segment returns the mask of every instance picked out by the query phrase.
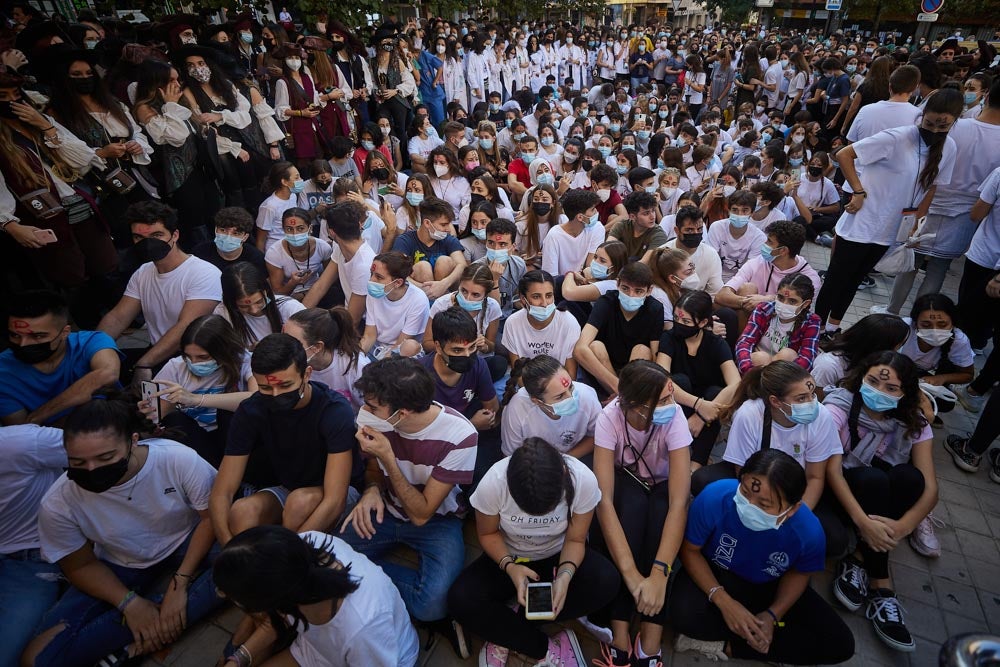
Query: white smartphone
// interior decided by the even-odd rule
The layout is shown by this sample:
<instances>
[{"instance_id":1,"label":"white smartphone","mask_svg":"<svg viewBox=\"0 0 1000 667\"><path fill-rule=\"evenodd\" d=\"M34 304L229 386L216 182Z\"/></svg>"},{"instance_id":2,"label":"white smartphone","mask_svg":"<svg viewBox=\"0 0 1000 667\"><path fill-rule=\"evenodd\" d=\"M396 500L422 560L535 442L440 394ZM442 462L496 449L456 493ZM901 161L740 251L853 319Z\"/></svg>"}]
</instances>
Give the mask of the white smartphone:
<instances>
[{"instance_id":1,"label":"white smartphone","mask_svg":"<svg viewBox=\"0 0 1000 667\"><path fill-rule=\"evenodd\" d=\"M150 381L141 381L141 396L143 401L149 401L154 408L154 414L150 421L159 425L161 417L159 399L157 398L153 398L153 396L158 390L158 386L156 382Z\"/></svg>"},{"instance_id":2,"label":"white smartphone","mask_svg":"<svg viewBox=\"0 0 1000 667\"><path fill-rule=\"evenodd\" d=\"M55 232L50 229L45 228L43 229L35 229L34 234L35 238L44 245L58 242Z\"/></svg>"},{"instance_id":3,"label":"white smartphone","mask_svg":"<svg viewBox=\"0 0 1000 667\"><path fill-rule=\"evenodd\" d=\"M526 596L525 617L528 620L555 620L555 615L553 607L552 590L552 583L529 583Z\"/></svg>"}]
</instances>

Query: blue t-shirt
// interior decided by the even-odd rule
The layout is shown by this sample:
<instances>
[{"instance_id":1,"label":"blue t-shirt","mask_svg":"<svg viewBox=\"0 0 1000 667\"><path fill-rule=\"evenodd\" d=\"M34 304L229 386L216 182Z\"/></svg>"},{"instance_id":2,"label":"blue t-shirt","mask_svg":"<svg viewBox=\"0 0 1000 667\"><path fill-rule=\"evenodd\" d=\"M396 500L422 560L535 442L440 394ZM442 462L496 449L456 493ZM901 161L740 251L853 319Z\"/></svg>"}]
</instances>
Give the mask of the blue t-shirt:
<instances>
[{"instance_id":1,"label":"blue t-shirt","mask_svg":"<svg viewBox=\"0 0 1000 667\"><path fill-rule=\"evenodd\" d=\"M460 376L458 383L454 386L450 386L444 383L434 368L434 359L437 354L433 353L420 358L419 362L429 370L435 381L435 394L434 399L444 405L450 407L468 417L467 411L471 405L476 404L476 409L481 409L481 403L491 400L497 396L491 378L490 372L486 362L481 355L477 355L471 369Z\"/></svg>"},{"instance_id":2,"label":"blue t-shirt","mask_svg":"<svg viewBox=\"0 0 1000 667\"><path fill-rule=\"evenodd\" d=\"M442 256L448 256L454 252L463 252L463 247L456 237L450 234L444 239L435 242L430 246L424 245L418 236L414 229L397 236L393 243L392 250L402 252L411 257L414 264L425 260L433 267L437 259Z\"/></svg>"},{"instance_id":3,"label":"blue t-shirt","mask_svg":"<svg viewBox=\"0 0 1000 667\"><path fill-rule=\"evenodd\" d=\"M808 507L803 505L776 530L753 531L745 527L740 519L733 499L739 485L739 480L720 480L709 485L696 497L690 506L684 538L695 545L699 545L704 556L711 564L731 572L752 583L766 583L778 578L790 570L806 573L820 571L825 567L825 536L818 520Z\"/></svg>"},{"instance_id":4,"label":"blue t-shirt","mask_svg":"<svg viewBox=\"0 0 1000 667\"><path fill-rule=\"evenodd\" d=\"M10 349L0 352L0 418L25 410L30 413L62 393L74 383L91 371L91 359L99 350L110 349L118 351L114 340L105 333L98 331L81 331L68 334L66 345L66 353L59 365L52 373L43 373L31 365L17 360ZM49 423L64 416L68 410L51 418Z\"/></svg>"}]
</instances>

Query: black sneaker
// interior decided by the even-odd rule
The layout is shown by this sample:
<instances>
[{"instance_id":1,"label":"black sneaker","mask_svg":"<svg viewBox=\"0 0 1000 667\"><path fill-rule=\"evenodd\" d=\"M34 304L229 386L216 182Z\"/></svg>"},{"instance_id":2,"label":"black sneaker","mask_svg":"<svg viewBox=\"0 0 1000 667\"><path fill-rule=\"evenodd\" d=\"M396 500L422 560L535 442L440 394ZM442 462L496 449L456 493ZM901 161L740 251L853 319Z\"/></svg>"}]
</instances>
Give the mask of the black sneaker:
<instances>
[{"instance_id":1,"label":"black sneaker","mask_svg":"<svg viewBox=\"0 0 1000 667\"><path fill-rule=\"evenodd\" d=\"M903 618L904 610L892 590L888 589L874 589L870 592L866 617L871 620L877 636L889 647L902 652L911 652L915 650L915 641L905 625Z\"/></svg>"},{"instance_id":2,"label":"black sneaker","mask_svg":"<svg viewBox=\"0 0 1000 667\"><path fill-rule=\"evenodd\" d=\"M991 466L989 474L991 480L999 484L1000 484L1000 449L993 449L988 452L987 456L990 462Z\"/></svg>"},{"instance_id":3,"label":"black sneaker","mask_svg":"<svg viewBox=\"0 0 1000 667\"><path fill-rule=\"evenodd\" d=\"M839 575L834 581L833 589L835 597L851 612L855 612L861 608L868 598L868 576L862 565L855 558L849 557L841 561L839 568Z\"/></svg>"},{"instance_id":4,"label":"black sneaker","mask_svg":"<svg viewBox=\"0 0 1000 667\"><path fill-rule=\"evenodd\" d=\"M821 333L819 339L819 344L822 346L831 343L837 335L841 334L841 330L842 329L838 328L833 331L829 331L825 330Z\"/></svg>"},{"instance_id":5,"label":"black sneaker","mask_svg":"<svg viewBox=\"0 0 1000 667\"><path fill-rule=\"evenodd\" d=\"M439 635L448 640L457 656L464 660L470 657L469 645L461 625L456 621L450 618L435 621L418 623L419 626L429 630L428 640L425 645L425 651L430 651Z\"/></svg>"},{"instance_id":6,"label":"black sneaker","mask_svg":"<svg viewBox=\"0 0 1000 667\"><path fill-rule=\"evenodd\" d=\"M982 457L967 450L968 439L955 435L949 435L944 442L944 447L951 456L953 460L954 465L965 472L974 473L979 470Z\"/></svg>"},{"instance_id":7,"label":"black sneaker","mask_svg":"<svg viewBox=\"0 0 1000 667\"><path fill-rule=\"evenodd\" d=\"M876 284L874 278L868 275L866 275L862 280L858 286L858 290L863 290L873 288Z\"/></svg>"}]
</instances>

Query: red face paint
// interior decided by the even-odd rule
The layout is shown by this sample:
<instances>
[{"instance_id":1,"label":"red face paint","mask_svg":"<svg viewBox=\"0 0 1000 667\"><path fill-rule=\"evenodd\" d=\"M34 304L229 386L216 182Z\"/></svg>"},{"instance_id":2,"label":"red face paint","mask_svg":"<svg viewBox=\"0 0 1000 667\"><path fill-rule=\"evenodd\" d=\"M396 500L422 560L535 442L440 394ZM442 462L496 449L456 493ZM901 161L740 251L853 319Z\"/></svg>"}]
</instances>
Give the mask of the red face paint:
<instances>
[{"instance_id":1,"label":"red face paint","mask_svg":"<svg viewBox=\"0 0 1000 667\"><path fill-rule=\"evenodd\" d=\"M569 378L564 376L560 378L560 382L563 388L566 388L570 386L571 382Z\"/></svg>"},{"instance_id":2,"label":"red face paint","mask_svg":"<svg viewBox=\"0 0 1000 667\"><path fill-rule=\"evenodd\" d=\"M266 379L269 385L275 385L281 382L280 378L275 375L265 375Z\"/></svg>"},{"instance_id":3,"label":"red face paint","mask_svg":"<svg viewBox=\"0 0 1000 667\"><path fill-rule=\"evenodd\" d=\"M24 320L13 320L12 325L13 329L20 332L25 330L30 329L30 323Z\"/></svg>"}]
</instances>

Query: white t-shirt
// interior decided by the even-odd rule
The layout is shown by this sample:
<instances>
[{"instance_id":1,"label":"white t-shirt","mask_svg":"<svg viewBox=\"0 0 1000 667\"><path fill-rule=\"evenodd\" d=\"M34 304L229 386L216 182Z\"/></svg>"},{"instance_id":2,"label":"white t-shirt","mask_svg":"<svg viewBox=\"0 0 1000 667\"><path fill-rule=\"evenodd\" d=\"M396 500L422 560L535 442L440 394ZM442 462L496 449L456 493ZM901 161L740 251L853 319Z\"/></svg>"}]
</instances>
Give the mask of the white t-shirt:
<instances>
[{"instance_id":1,"label":"white t-shirt","mask_svg":"<svg viewBox=\"0 0 1000 667\"><path fill-rule=\"evenodd\" d=\"M855 242L890 246L897 241L904 241L910 229L902 229L902 209L917 207L926 192L919 182L919 174L927 162L928 149L921 140L916 125L886 130L852 145L858 157L856 163L865 166L860 179L867 194L863 207L856 213L845 212L836 225L836 235ZM955 142L947 136L934 185L945 185L950 183L957 153Z\"/></svg>"},{"instance_id":2,"label":"white t-shirt","mask_svg":"<svg viewBox=\"0 0 1000 667\"><path fill-rule=\"evenodd\" d=\"M579 408L575 414L552 419L533 401L523 387L516 392L503 411L501 436L503 455L508 456L529 437L540 437L565 454L586 437L594 435L597 418L602 409L595 390L590 386L577 382L573 382L573 390L579 401Z\"/></svg>"},{"instance_id":3,"label":"white t-shirt","mask_svg":"<svg viewBox=\"0 0 1000 667\"><path fill-rule=\"evenodd\" d=\"M135 477L102 493L86 491L63 475L57 479L43 499L38 524L43 558L53 563L78 550L91 540L98 558L119 566L137 569L149 568L169 556L184 542L200 521L198 512L208 508L209 495L217 472L192 449L171 440L154 438L140 441L139 445L149 447L147 460Z\"/></svg>"},{"instance_id":4,"label":"white t-shirt","mask_svg":"<svg viewBox=\"0 0 1000 667\"><path fill-rule=\"evenodd\" d=\"M347 667L361 665L376 667L410 667L417 662L419 651L419 640L397 588L381 568L339 538L317 531L299 534L306 543L329 552L345 567L349 566L352 577L359 581L359 588L345 598L333 618L325 624L310 624L306 630L300 630L290 647L290 653L300 667Z\"/></svg>"},{"instance_id":5,"label":"white t-shirt","mask_svg":"<svg viewBox=\"0 0 1000 667\"><path fill-rule=\"evenodd\" d=\"M468 180L460 176L456 176L444 180L432 177L431 180L432 187L436 196L450 204L453 209L453 220L457 219L461 208L466 205L471 201L471 188Z\"/></svg>"},{"instance_id":6,"label":"white t-shirt","mask_svg":"<svg viewBox=\"0 0 1000 667\"><path fill-rule=\"evenodd\" d=\"M292 195L286 200L273 194L262 202L258 210L256 225L259 229L265 230L268 234L265 244L265 251L274 244L284 239L285 235L282 226L282 217L285 211L298 205L298 196Z\"/></svg>"},{"instance_id":7,"label":"white t-shirt","mask_svg":"<svg viewBox=\"0 0 1000 667\"><path fill-rule=\"evenodd\" d=\"M779 61L766 68L763 80L766 85L774 85L774 91L763 89L763 93L767 100L767 106L769 109L777 107L781 96L780 85L779 85L783 75L783 71Z\"/></svg>"},{"instance_id":8,"label":"white t-shirt","mask_svg":"<svg viewBox=\"0 0 1000 667\"><path fill-rule=\"evenodd\" d=\"M544 354L551 356L562 363L573 357L574 347L581 334L581 328L578 321L568 312L556 310L549 324L541 330L536 329L527 321L528 311L522 308L510 316L504 326L501 343L503 347L518 357L531 358Z\"/></svg>"},{"instance_id":9,"label":"white t-shirt","mask_svg":"<svg viewBox=\"0 0 1000 667\"><path fill-rule=\"evenodd\" d=\"M743 235L737 239L732 237L730 224L728 219L723 219L712 223L709 227L704 241L711 247L716 250L720 258L722 281L729 281L743 265L750 259L760 256L760 249L767 239L766 234L754 225L749 224L745 226Z\"/></svg>"},{"instance_id":10,"label":"white t-shirt","mask_svg":"<svg viewBox=\"0 0 1000 667\"><path fill-rule=\"evenodd\" d=\"M824 388L836 386L846 374L847 370L847 363L846 358L839 354L830 352L821 352L815 358L811 373L818 387Z\"/></svg>"},{"instance_id":11,"label":"white t-shirt","mask_svg":"<svg viewBox=\"0 0 1000 667\"><path fill-rule=\"evenodd\" d=\"M267 264L281 269L283 276L286 281L294 274L300 271L311 271L312 275L303 283L298 285L294 288L293 293L303 293L309 290L322 274L325 262L329 261L331 254L331 244L320 238L312 238L313 244L313 251L304 262L298 262L291 257L283 242L276 242L268 248L265 254L265 260Z\"/></svg>"},{"instance_id":12,"label":"white t-shirt","mask_svg":"<svg viewBox=\"0 0 1000 667\"><path fill-rule=\"evenodd\" d=\"M982 149L987 146L1000 146L1000 125L988 123L973 119L960 119L947 135L955 142L958 152L964 159L956 160L952 173L951 182L937 188L928 213L935 215L952 216L966 212L976 203L979 187L1000 164L1000 151ZM936 229L929 229L925 226L923 233L943 233Z\"/></svg>"},{"instance_id":13,"label":"white t-shirt","mask_svg":"<svg viewBox=\"0 0 1000 667\"><path fill-rule=\"evenodd\" d=\"M139 300L147 326L151 345L155 345L166 332L177 323L186 300L209 300L218 302L222 301L221 272L213 264L189 255L177 268L165 273L158 272L154 263L150 262L141 265L129 279L124 295Z\"/></svg>"},{"instance_id":14,"label":"white t-shirt","mask_svg":"<svg viewBox=\"0 0 1000 667\"><path fill-rule=\"evenodd\" d=\"M798 194L800 199L807 208L816 208L823 207L839 202L839 195L833 182L823 176L820 179L814 182L807 178L802 179L798 187ZM790 196L785 198L791 200Z\"/></svg>"},{"instance_id":15,"label":"white t-shirt","mask_svg":"<svg viewBox=\"0 0 1000 667\"><path fill-rule=\"evenodd\" d=\"M432 150L444 143L440 138L435 135L429 135L427 139L423 139L418 135L409 139L408 146L408 153L422 158L428 160Z\"/></svg>"},{"instance_id":16,"label":"white t-shirt","mask_svg":"<svg viewBox=\"0 0 1000 667\"><path fill-rule=\"evenodd\" d=\"M349 301L352 295L367 295L367 285L371 275L371 265L377 253L366 243L362 243L355 254L350 260L346 260L341 248L336 244L332 244L330 258L337 266L338 278L346 299Z\"/></svg>"},{"instance_id":17,"label":"white t-shirt","mask_svg":"<svg viewBox=\"0 0 1000 667\"><path fill-rule=\"evenodd\" d=\"M833 419L826 407L820 403L818 417L812 423L804 425L797 424L789 428L772 421L770 447L786 453L794 458L804 469L807 463L822 462L834 455L843 453L843 448ZM760 398L746 402L734 413L723 460L742 467L754 452L759 451L761 446L764 403Z\"/></svg>"},{"instance_id":18,"label":"white t-shirt","mask_svg":"<svg viewBox=\"0 0 1000 667\"><path fill-rule=\"evenodd\" d=\"M936 369L941 359L941 347L932 347L926 352L920 349L916 330L913 325L910 318L902 318L911 327L907 338L899 349L899 353L910 358L922 371L927 372ZM972 366L974 362L974 356L969 339L961 329L955 328L952 343L949 350L948 359L955 366L961 368Z\"/></svg>"},{"instance_id":19,"label":"white t-shirt","mask_svg":"<svg viewBox=\"0 0 1000 667\"><path fill-rule=\"evenodd\" d=\"M751 217L750 224L762 231L766 230L767 226L773 222L786 219L785 214L777 207L768 211L765 217L759 220Z\"/></svg>"},{"instance_id":20,"label":"white t-shirt","mask_svg":"<svg viewBox=\"0 0 1000 667\"><path fill-rule=\"evenodd\" d=\"M386 225L379 215L368 209L366 220L362 227L361 236L368 246L374 250L374 254L379 254L383 250L384 244L383 232L386 228ZM397 228L399 228L399 221L397 221ZM405 230L405 221L402 226Z\"/></svg>"},{"instance_id":21,"label":"white t-shirt","mask_svg":"<svg viewBox=\"0 0 1000 667\"><path fill-rule=\"evenodd\" d=\"M695 271L699 280L699 289L706 291L709 295L714 297L723 285L722 278L722 263L718 252L709 244L703 241L690 256L690 260L695 266ZM661 246L678 249L688 252L691 250L679 244L677 238Z\"/></svg>"},{"instance_id":22,"label":"white t-shirt","mask_svg":"<svg viewBox=\"0 0 1000 667\"><path fill-rule=\"evenodd\" d=\"M772 315L770 321L767 331L760 337L757 347L757 350L773 355L788 347L791 332L795 324L795 320L784 322L780 321L776 315Z\"/></svg>"},{"instance_id":23,"label":"white t-shirt","mask_svg":"<svg viewBox=\"0 0 1000 667\"><path fill-rule=\"evenodd\" d=\"M542 270L547 272L554 276L562 275L570 271L578 271L583 269L590 250L591 235L585 230L575 237L568 233L562 225L550 230L542 245Z\"/></svg>"},{"instance_id":24,"label":"white t-shirt","mask_svg":"<svg viewBox=\"0 0 1000 667\"><path fill-rule=\"evenodd\" d=\"M983 201L992 205L990 212L979 224L966 255L969 259L981 266L1000 270L1000 210L996 205L1000 198L1000 167L997 167L987 178L979 189L979 198Z\"/></svg>"},{"instance_id":25,"label":"white t-shirt","mask_svg":"<svg viewBox=\"0 0 1000 667\"><path fill-rule=\"evenodd\" d=\"M405 282L406 291L400 300L395 301L385 298L366 297L366 324L376 327L378 343L394 345L402 334L420 339L425 331L430 309L429 300L423 291Z\"/></svg>"},{"instance_id":26,"label":"white t-shirt","mask_svg":"<svg viewBox=\"0 0 1000 667\"><path fill-rule=\"evenodd\" d=\"M895 102L887 100L882 100L863 107L858 111L845 138L852 142L857 142L887 129L904 126L913 126L923 110L907 102Z\"/></svg>"},{"instance_id":27,"label":"white t-shirt","mask_svg":"<svg viewBox=\"0 0 1000 667\"><path fill-rule=\"evenodd\" d=\"M254 316L241 313L252 336L251 340L244 341L248 347L252 347L264 337L273 333L281 333L281 328L273 332L270 322L265 314ZM276 296L275 302L277 307L282 325L294 314L306 308L301 302L288 296ZM219 315L231 323L229 313L224 304L220 303L214 310L214 314Z\"/></svg>"},{"instance_id":28,"label":"white t-shirt","mask_svg":"<svg viewBox=\"0 0 1000 667\"><path fill-rule=\"evenodd\" d=\"M13 553L22 550L39 548L38 513L43 498L56 479L62 474L67 462L61 429L28 424L0 427L0 487L4 490L0 498L0 555Z\"/></svg>"},{"instance_id":29,"label":"white t-shirt","mask_svg":"<svg viewBox=\"0 0 1000 667\"><path fill-rule=\"evenodd\" d=\"M595 474L576 458L564 455L564 460L569 471L574 490L572 508L568 507L564 497L552 511L542 515L531 515L520 508L510 494L507 478L507 474L510 458L501 459L488 470L468 501L478 511L489 516L498 516L500 520L499 528L510 553L533 560L545 559L559 553L562 549L569 524L569 514L578 515L592 511L600 501L601 495Z\"/></svg>"},{"instance_id":30,"label":"white t-shirt","mask_svg":"<svg viewBox=\"0 0 1000 667\"><path fill-rule=\"evenodd\" d=\"M349 369L351 358L334 351L331 364L326 368L321 370L314 368L309 380L323 384L347 398L354 408L356 412L363 403L363 397L353 384L360 378L364 368L370 361L367 355L363 353L359 354L356 364Z\"/></svg>"},{"instance_id":31,"label":"white t-shirt","mask_svg":"<svg viewBox=\"0 0 1000 667\"><path fill-rule=\"evenodd\" d=\"M498 302L494 299L487 296L485 306L485 317L482 310L468 313L475 321L477 326L477 330L480 335L485 335L486 331L491 323L502 318L502 311ZM432 320L435 315L457 305L455 301L455 291L439 298L431 305L428 320Z\"/></svg>"},{"instance_id":32,"label":"white t-shirt","mask_svg":"<svg viewBox=\"0 0 1000 667\"><path fill-rule=\"evenodd\" d=\"M698 92L691 87L691 82L704 87L706 80L706 73L702 72L696 73L689 72L685 78L685 95L688 99L688 103L695 105L703 103L705 90Z\"/></svg>"}]
</instances>

